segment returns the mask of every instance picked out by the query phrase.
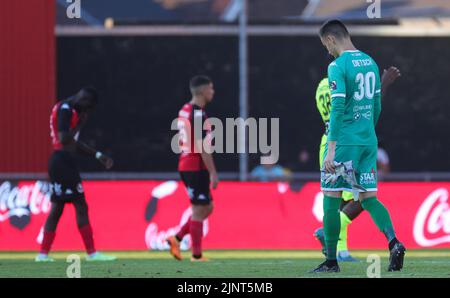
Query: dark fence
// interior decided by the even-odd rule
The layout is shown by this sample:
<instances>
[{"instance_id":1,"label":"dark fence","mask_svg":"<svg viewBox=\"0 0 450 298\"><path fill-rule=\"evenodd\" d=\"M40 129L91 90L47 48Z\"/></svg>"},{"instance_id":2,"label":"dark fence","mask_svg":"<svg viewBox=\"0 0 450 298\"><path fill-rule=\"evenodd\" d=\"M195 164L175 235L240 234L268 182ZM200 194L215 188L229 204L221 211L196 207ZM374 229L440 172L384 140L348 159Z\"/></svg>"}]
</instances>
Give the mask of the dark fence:
<instances>
[{"instance_id":1,"label":"dark fence","mask_svg":"<svg viewBox=\"0 0 450 298\"><path fill-rule=\"evenodd\" d=\"M219 118L238 117L239 82L238 77L238 39L232 36L139 36L106 36L102 37L58 37L57 43L58 93L59 99L69 96L83 85L95 85L101 94L101 104L92 116L81 136L87 142L112 155L116 162L115 171L142 172L176 170L177 156L171 151L170 142L175 132L171 131L170 125L183 103L190 99L188 83L191 76L201 73L211 76L215 82L216 98L207 109L208 114ZM383 109L378 128L379 139L389 154L393 171L445 171L450 169L450 159L447 154L450 144L448 136L450 103L447 87L450 76L450 38L426 37L358 37L353 39L358 48L373 56L381 69L394 64L402 70L402 76L383 99ZM330 60L317 37L269 36L250 37L249 62L250 89L249 93L250 117L280 117L280 164L296 171L315 171L318 167L318 148L323 130L323 125L315 106L315 88L326 72L326 67ZM238 158L236 154L216 154L218 168L223 171L238 171ZM88 160L82 160L82 170L87 171L100 171L101 167ZM258 155L250 155L251 168L258 162ZM298 161L301 150L305 161Z\"/></svg>"}]
</instances>

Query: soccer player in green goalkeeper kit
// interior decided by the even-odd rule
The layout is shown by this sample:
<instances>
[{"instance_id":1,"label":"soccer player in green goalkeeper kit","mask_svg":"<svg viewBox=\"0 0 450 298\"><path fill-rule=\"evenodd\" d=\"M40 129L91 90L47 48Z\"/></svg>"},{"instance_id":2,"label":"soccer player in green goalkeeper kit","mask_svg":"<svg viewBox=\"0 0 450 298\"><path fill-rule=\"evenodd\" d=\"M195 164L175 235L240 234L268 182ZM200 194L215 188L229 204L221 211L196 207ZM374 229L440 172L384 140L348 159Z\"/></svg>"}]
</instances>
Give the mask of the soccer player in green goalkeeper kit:
<instances>
[{"instance_id":1,"label":"soccer player in green goalkeeper kit","mask_svg":"<svg viewBox=\"0 0 450 298\"><path fill-rule=\"evenodd\" d=\"M326 261L310 272L316 273L325 272L340 272L337 260L337 244L339 237L341 222L339 210L343 191L349 191L353 193L355 200L360 200L362 208L368 212L379 229L386 237L390 253L388 271L398 271L402 269L404 256L406 250L403 244L397 240L393 225L388 211L377 198L377 173L376 169L377 149L377 138L375 129L381 110L381 85L378 67L372 58L354 47L347 29L343 23L337 20L331 20L322 25L319 35L322 43L331 55L336 58L328 67L328 77L331 96L331 104L329 128L321 175L321 188L324 194L323 208L324 212L324 235L326 250Z\"/></svg>"},{"instance_id":2,"label":"soccer player in green goalkeeper kit","mask_svg":"<svg viewBox=\"0 0 450 298\"><path fill-rule=\"evenodd\" d=\"M355 201L351 192L347 191L342 191L342 199L339 210L340 210L340 232L337 247L337 261L348 262L357 262L358 260L351 256L348 249L347 240L347 234L348 226L353 220L359 216L363 210L359 201ZM319 112L325 125L325 132L322 137L319 152L319 162L320 168L322 168L329 127L331 104L331 97L328 77L324 77L320 82L316 91L316 104ZM381 93L383 97L390 85L401 75L399 70L396 67L392 66L385 70L384 71L381 80ZM321 227L314 232L314 236L319 240L322 246L322 252L326 255L326 248L323 228Z\"/></svg>"}]
</instances>

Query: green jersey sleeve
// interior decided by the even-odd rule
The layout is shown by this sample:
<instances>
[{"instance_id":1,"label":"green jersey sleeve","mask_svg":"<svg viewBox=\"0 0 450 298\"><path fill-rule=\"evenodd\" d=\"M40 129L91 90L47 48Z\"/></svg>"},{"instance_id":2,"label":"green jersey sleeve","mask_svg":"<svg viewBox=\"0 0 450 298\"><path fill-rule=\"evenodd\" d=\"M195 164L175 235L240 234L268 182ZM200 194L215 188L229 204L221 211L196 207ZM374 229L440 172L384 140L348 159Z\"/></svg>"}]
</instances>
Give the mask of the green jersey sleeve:
<instances>
[{"instance_id":1,"label":"green jersey sleeve","mask_svg":"<svg viewBox=\"0 0 450 298\"><path fill-rule=\"evenodd\" d=\"M345 106L346 93L346 89L345 76L340 66L334 61L329 65L328 70L328 76L330 89L331 99L331 108L330 123L328 139L330 141L337 141L339 134L340 129L342 125Z\"/></svg>"},{"instance_id":2,"label":"green jersey sleeve","mask_svg":"<svg viewBox=\"0 0 450 298\"><path fill-rule=\"evenodd\" d=\"M373 118L374 122L375 127L377 123L381 112L381 81L379 77L379 70L377 74L378 76L375 85L374 104L374 116Z\"/></svg>"}]
</instances>

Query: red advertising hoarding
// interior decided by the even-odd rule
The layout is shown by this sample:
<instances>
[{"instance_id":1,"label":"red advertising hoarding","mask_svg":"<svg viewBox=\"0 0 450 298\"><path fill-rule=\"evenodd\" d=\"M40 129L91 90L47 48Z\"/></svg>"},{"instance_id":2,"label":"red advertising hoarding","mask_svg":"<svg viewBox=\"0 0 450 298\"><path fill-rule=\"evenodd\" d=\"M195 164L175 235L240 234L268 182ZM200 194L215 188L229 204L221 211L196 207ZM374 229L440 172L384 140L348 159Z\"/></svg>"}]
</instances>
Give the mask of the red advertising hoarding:
<instances>
[{"instance_id":1,"label":"red advertising hoarding","mask_svg":"<svg viewBox=\"0 0 450 298\"><path fill-rule=\"evenodd\" d=\"M322 197L318 183L313 182L294 187L286 183L257 183L221 182L217 190L213 191L215 208L213 214L204 224L204 248L209 249L319 249L319 244L313 237L314 230L322 225ZM151 250L168 249L163 239L177 231L179 227L190 215L189 203L184 186L179 181L86 181L84 185L97 247L102 250ZM450 247L450 210L448 198L450 183L380 183L379 199L389 208L398 237L409 248L437 248ZM38 250L42 237L41 230L50 208L48 186L46 182L16 182L2 181L0 185L0 250ZM354 249L386 249L386 241L367 213L363 213L349 228L349 248ZM68 205L58 226L57 235L54 245L54 250L83 250L83 244L77 229L73 207ZM181 247L186 250L190 244L189 237L185 237Z\"/></svg>"}]
</instances>

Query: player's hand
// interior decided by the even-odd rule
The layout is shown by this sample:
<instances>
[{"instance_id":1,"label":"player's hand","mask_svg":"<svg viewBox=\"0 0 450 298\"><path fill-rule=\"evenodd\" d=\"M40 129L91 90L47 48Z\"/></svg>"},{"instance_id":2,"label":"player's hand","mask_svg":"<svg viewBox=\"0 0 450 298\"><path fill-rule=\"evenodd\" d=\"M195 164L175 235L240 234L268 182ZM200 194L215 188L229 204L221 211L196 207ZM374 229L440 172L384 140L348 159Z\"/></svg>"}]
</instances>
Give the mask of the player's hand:
<instances>
[{"instance_id":1,"label":"player's hand","mask_svg":"<svg viewBox=\"0 0 450 298\"><path fill-rule=\"evenodd\" d=\"M382 84L384 87L385 88L393 83L397 78L401 76L400 70L397 68L393 66L392 66L387 69L388 70L384 69L383 74L381 80Z\"/></svg>"},{"instance_id":2,"label":"player's hand","mask_svg":"<svg viewBox=\"0 0 450 298\"><path fill-rule=\"evenodd\" d=\"M326 156L325 160L324 161L324 168L326 173L335 173L335 166L334 161L335 155L334 157L334 152L329 151Z\"/></svg>"},{"instance_id":3,"label":"player's hand","mask_svg":"<svg viewBox=\"0 0 450 298\"><path fill-rule=\"evenodd\" d=\"M105 155L102 155L99 159L100 162L104 165L106 169L111 169L114 163L112 159L112 158L109 157Z\"/></svg>"},{"instance_id":4,"label":"player's hand","mask_svg":"<svg viewBox=\"0 0 450 298\"><path fill-rule=\"evenodd\" d=\"M210 175L211 188L214 189L216 189L219 181L218 178L218 177L217 173L214 173Z\"/></svg>"}]
</instances>

